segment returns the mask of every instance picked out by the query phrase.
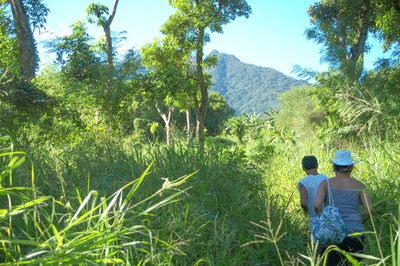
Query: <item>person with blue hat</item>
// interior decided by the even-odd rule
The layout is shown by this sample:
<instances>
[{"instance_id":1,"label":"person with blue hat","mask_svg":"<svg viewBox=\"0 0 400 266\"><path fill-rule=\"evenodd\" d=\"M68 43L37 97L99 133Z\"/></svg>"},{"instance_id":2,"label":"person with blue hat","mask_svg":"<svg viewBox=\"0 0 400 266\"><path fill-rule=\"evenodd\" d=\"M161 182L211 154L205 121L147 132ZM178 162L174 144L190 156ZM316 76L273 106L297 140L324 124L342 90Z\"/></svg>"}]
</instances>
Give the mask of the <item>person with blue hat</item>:
<instances>
[{"instance_id":1,"label":"person with blue hat","mask_svg":"<svg viewBox=\"0 0 400 266\"><path fill-rule=\"evenodd\" d=\"M351 177L354 166L358 161L354 161L349 150L346 151L338 150L335 155L335 159L330 161L333 165L333 169L335 173L335 177L323 181L320 185L314 203L314 209L317 214L322 211L329 186L332 194L334 205L339 209L339 213L345 225L347 235L342 242L338 246L341 250L354 253L362 253L364 249L364 229L363 224L369 217L369 215L372 211L372 203L366 187L362 182ZM327 265L338 265L347 259L341 253L334 250L328 253ZM361 237L355 237L350 234L360 233ZM364 208L363 214L360 211L360 205ZM321 249L321 254L325 251L326 247Z\"/></svg>"}]
</instances>

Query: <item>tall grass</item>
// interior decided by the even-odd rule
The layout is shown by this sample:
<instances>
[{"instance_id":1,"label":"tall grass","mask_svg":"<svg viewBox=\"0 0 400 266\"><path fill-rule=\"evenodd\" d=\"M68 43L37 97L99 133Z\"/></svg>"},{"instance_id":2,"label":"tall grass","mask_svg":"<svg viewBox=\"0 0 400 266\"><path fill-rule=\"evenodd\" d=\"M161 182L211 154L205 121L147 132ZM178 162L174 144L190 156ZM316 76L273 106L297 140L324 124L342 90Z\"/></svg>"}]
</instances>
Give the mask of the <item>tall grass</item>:
<instances>
[{"instance_id":1,"label":"tall grass","mask_svg":"<svg viewBox=\"0 0 400 266\"><path fill-rule=\"evenodd\" d=\"M39 264L43 265L80 263L89 264L126 263L140 264L146 262L154 264L164 260L163 256L169 252L183 254L178 248L168 243L157 239L147 225L140 220L144 217L153 215L159 209L171 203L179 201L177 197L186 191L184 190L171 191L185 182L191 175L181 177L173 181L165 179L161 187L153 194L143 199L135 197L139 187L150 171L151 164L139 178L133 180L119 189L108 197L101 197L97 191L91 190L86 196L82 198L78 188L75 197L66 198L62 195L63 200L58 200L53 196L46 196L36 197L36 193L22 193L26 190L32 191L36 189L33 182L29 188L11 186L7 188L1 188L1 196L5 196L8 201L8 208L2 209L0 219L1 227L0 236L1 250L1 259L4 263L21 264ZM4 159L12 155L19 155L19 152L8 152L0 154L3 169L2 177L7 174L11 176L14 169L19 166L17 161L23 161L22 156L16 161L15 157ZM17 200L21 201L19 205L15 204ZM161 254L159 248L164 251ZM2 138L3 143L6 138Z\"/></svg>"},{"instance_id":2,"label":"tall grass","mask_svg":"<svg viewBox=\"0 0 400 266\"><path fill-rule=\"evenodd\" d=\"M398 218L398 209L400 205L399 188L400 181L399 176L400 164L399 147L398 143L389 142L383 143L376 140L369 140L361 144L343 145L335 146L317 145L308 143L292 146L280 145L279 150L280 156L275 157L274 162L266 167L266 183L274 183L275 190L269 193L280 199L280 204L287 204L287 213L280 216L278 220L297 220L303 231L303 239L308 239L309 232L306 218L302 213L299 203L299 197L296 186L297 181L305 174L300 170L301 158L305 155L315 154L319 160L319 171L329 176L334 176L331 164L327 160L333 158L336 149L350 149L360 161L351 176L365 183L372 198L374 210L371 214L371 218L365 225L367 233L365 254L363 256L363 264L374 265L396 265L389 261L396 261L398 255L393 247L398 245ZM323 258L318 258L315 247L310 243L302 241L301 248L296 251L302 255L297 260L299 264L307 261L312 265L323 264ZM280 241L282 250L286 249L284 241ZM358 254L347 254L356 258ZM353 264L357 265L359 263L353 260ZM289 235L295 227L288 231Z\"/></svg>"},{"instance_id":3,"label":"tall grass","mask_svg":"<svg viewBox=\"0 0 400 266\"><path fill-rule=\"evenodd\" d=\"M47 264L66 263L99 264L232 265L318 265L323 263L324 257L318 257L316 248L309 240L308 220L301 210L296 184L304 174L301 169L301 158L305 155L314 154L320 160L320 172L332 177L333 173L328 159L333 157L337 148L350 149L360 161L352 175L367 185L374 204L372 218L365 226L368 232L363 264L398 265L400 249L399 238L399 176L400 164L399 145L391 142L383 143L371 141L355 145L337 146L279 141L268 144L268 154L257 152L247 157L248 151L232 142L225 142L209 139L204 153L191 146L178 142L168 147L157 144L142 144L110 140L107 145L87 139L82 142L59 147L38 147L28 155L12 153L9 145L0 157L3 189L0 195L2 204L0 237L2 245L0 252L1 260L6 263L25 264Z\"/></svg>"}]
</instances>

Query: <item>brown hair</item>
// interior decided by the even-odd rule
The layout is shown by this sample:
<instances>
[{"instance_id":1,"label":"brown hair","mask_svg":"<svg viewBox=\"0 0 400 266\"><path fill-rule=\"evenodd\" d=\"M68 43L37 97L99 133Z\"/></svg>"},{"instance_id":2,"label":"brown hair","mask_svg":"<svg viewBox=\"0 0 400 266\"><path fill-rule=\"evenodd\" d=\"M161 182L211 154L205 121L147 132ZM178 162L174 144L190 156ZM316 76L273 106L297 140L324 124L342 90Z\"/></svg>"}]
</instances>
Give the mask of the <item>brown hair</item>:
<instances>
[{"instance_id":1,"label":"brown hair","mask_svg":"<svg viewBox=\"0 0 400 266\"><path fill-rule=\"evenodd\" d=\"M345 165L345 166L333 164L334 170L334 171L339 172L348 173L352 171L353 169L353 165Z\"/></svg>"}]
</instances>

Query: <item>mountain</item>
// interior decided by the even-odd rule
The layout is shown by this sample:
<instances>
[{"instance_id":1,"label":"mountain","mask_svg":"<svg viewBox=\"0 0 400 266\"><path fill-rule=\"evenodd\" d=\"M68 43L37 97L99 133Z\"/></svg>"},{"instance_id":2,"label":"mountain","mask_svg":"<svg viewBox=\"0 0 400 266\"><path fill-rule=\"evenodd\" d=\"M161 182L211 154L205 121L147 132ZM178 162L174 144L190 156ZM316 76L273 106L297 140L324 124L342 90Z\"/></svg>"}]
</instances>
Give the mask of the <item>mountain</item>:
<instances>
[{"instance_id":1,"label":"mountain","mask_svg":"<svg viewBox=\"0 0 400 266\"><path fill-rule=\"evenodd\" d=\"M289 90L292 87L302 86L308 84L304 81L289 77L278 71L267 67L262 67L244 63L232 55L221 53L217 51L212 51L209 55L217 55L218 59L218 63L216 67L207 70L208 73L212 75L212 85L210 90L225 96L228 104L231 108L235 109L235 114L239 115L242 113L252 113L261 114L273 108L277 108L279 103L278 97L279 93Z\"/></svg>"}]
</instances>

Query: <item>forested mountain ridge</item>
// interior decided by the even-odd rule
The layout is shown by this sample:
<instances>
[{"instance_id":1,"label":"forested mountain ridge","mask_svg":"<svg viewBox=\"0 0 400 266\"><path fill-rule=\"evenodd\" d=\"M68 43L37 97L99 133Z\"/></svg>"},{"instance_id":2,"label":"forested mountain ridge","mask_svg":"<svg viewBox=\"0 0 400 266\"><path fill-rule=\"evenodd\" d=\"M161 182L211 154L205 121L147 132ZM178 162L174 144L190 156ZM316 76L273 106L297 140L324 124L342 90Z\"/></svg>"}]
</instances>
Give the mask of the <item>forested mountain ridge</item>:
<instances>
[{"instance_id":1,"label":"forested mountain ridge","mask_svg":"<svg viewBox=\"0 0 400 266\"><path fill-rule=\"evenodd\" d=\"M235 110L236 115L243 113L253 113L260 114L278 106L279 102L278 97L279 93L284 92L291 88L308 84L304 81L289 77L274 69L267 67L262 67L244 63L234 56L216 51L212 51L210 55L217 55L218 59L218 63L216 67L207 70L212 76L212 85L210 90L225 96L228 104Z\"/></svg>"}]
</instances>

